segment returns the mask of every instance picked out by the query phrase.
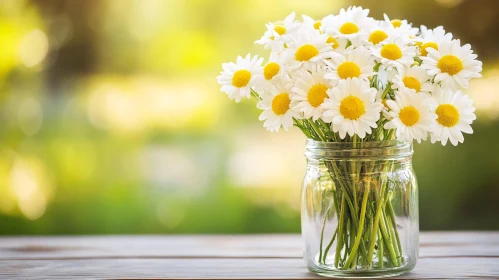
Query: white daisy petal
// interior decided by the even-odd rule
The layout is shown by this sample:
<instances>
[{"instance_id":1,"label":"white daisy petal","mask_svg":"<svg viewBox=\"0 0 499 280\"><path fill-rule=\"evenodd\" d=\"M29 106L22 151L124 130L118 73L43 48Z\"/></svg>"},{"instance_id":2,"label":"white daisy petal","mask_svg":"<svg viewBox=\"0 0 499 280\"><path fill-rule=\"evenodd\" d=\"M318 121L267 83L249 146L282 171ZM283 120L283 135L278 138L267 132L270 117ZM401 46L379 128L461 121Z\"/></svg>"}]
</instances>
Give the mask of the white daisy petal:
<instances>
[{"instance_id":1,"label":"white daisy petal","mask_svg":"<svg viewBox=\"0 0 499 280\"><path fill-rule=\"evenodd\" d=\"M421 68L426 69L430 75L436 75L435 81L443 83L441 84L453 90L457 90L469 87L469 79L480 76L482 76L478 73L482 71L482 63L476 59L476 56L472 54L471 49L467 46L460 46L460 40L445 40L440 42L438 50L432 49L428 49L428 55L425 57L421 57L423 62Z\"/></svg>"},{"instance_id":2,"label":"white daisy petal","mask_svg":"<svg viewBox=\"0 0 499 280\"><path fill-rule=\"evenodd\" d=\"M286 75L280 75L275 77L272 88L265 92L261 95L262 99L257 105L257 108L264 110L261 114L259 120L265 120L264 125L270 132L277 132L281 127L287 130L293 126L293 118L300 118L300 114L291 108L291 101L294 97L294 93L292 92L293 84L291 79Z\"/></svg>"},{"instance_id":3,"label":"white daisy petal","mask_svg":"<svg viewBox=\"0 0 499 280\"><path fill-rule=\"evenodd\" d=\"M362 46L355 49L347 51L343 54L338 54L333 57L334 58L326 62L327 66L331 71L325 75L325 78L332 81L333 85L337 85L340 80L350 78L359 78L363 79L367 81L370 76L374 75L373 69L375 65L370 52L367 48Z\"/></svg>"},{"instance_id":4,"label":"white daisy petal","mask_svg":"<svg viewBox=\"0 0 499 280\"><path fill-rule=\"evenodd\" d=\"M322 106L326 110L324 114L324 121L332 123L333 132L339 132L340 138L344 139L347 133L351 136L356 135L363 138L372 132L371 127L376 127L375 123L380 117L380 113L383 106L380 102L375 100L376 90L370 87L369 82L358 78L349 78L344 80L340 80L338 85L329 91L331 98L326 100Z\"/></svg>"},{"instance_id":5,"label":"white daisy petal","mask_svg":"<svg viewBox=\"0 0 499 280\"><path fill-rule=\"evenodd\" d=\"M296 81L293 90L294 93L292 101L292 108L297 111L303 113L305 119L311 118L315 121L322 117L325 109L321 106L328 97L327 91L332 87L331 82L324 79L326 71L318 65L309 69L303 69L295 73Z\"/></svg>"},{"instance_id":6,"label":"white daisy petal","mask_svg":"<svg viewBox=\"0 0 499 280\"><path fill-rule=\"evenodd\" d=\"M372 48L373 55L376 57L376 61L382 64L386 68L395 68L399 70L411 66L414 62L414 56L416 56L416 47L411 46L406 43L401 37L395 37L397 38L388 39L377 45Z\"/></svg>"},{"instance_id":7,"label":"white daisy petal","mask_svg":"<svg viewBox=\"0 0 499 280\"><path fill-rule=\"evenodd\" d=\"M437 141L441 141L442 145L446 144L448 139L453 145L464 142L464 137L462 136L462 132L469 134L474 133L470 125L476 117L474 113L475 108L472 106L472 102L469 96L465 95L460 91L453 92L453 91L447 89L436 92L432 97L436 105L434 111L437 116L433 131L431 134L432 143ZM464 120L470 120L469 123Z\"/></svg>"},{"instance_id":8,"label":"white daisy petal","mask_svg":"<svg viewBox=\"0 0 499 280\"><path fill-rule=\"evenodd\" d=\"M436 115L429 110L431 101L427 95L418 94L407 90L398 91L394 101L387 100L387 105L391 110L389 113L393 119L384 125L384 129L396 129L396 137L401 140L411 141L416 140L419 142L426 139L427 134L431 131L432 125L436 118Z\"/></svg>"},{"instance_id":9,"label":"white daisy petal","mask_svg":"<svg viewBox=\"0 0 499 280\"><path fill-rule=\"evenodd\" d=\"M224 71L217 77L217 81L221 86L221 91L227 93L230 99L239 102L244 98L250 98L250 88L258 85L262 77L262 73L261 64L263 60L257 56L251 57L250 53L244 58L240 56L236 59L236 63L226 63L222 64Z\"/></svg>"},{"instance_id":10,"label":"white daisy petal","mask_svg":"<svg viewBox=\"0 0 499 280\"><path fill-rule=\"evenodd\" d=\"M288 64L291 69L298 69L301 67L309 68L317 64L324 64L324 60L333 56L333 49L328 42L328 35L320 33L314 30L310 31L309 29L301 29L295 33L287 45L287 46L281 53L284 63Z\"/></svg>"},{"instance_id":11,"label":"white daisy petal","mask_svg":"<svg viewBox=\"0 0 499 280\"><path fill-rule=\"evenodd\" d=\"M398 73L394 76L392 88L402 90L407 90L411 92L418 93L430 93L434 88L433 83L429 80L430 76L428 74L425 70L418 66L414 66L410 67L406 67L399 69Z\"/></svg>"},{"instance_id":12,"label":"white daisy petal","mask_svg":"<svg viewBox=\"0 0 499 280\"><path fill-rule=\"evenodd\" d=\"M369 27L376 23L370 16L368 18L369 10L353 6L355 7L349 7L347 10L341 9L339 15L335 17L330 19L324 27L324 31L328 34L335 36L339 38L343 38L349 40L352 44L356 46L367 38Z\"/></svg>"},{"instance_id":13,"label":"white daisy petal","mask_svg":"<svg viewBox=\"0 0 499 280\"><path fill-rule=\"evenodd\" d=\"M290 34L296 31L300 26L299 22L295 20L296 14L293 12L284 19L286 20L279 22L270 22L266 24L267 30L261 38L254 43L264 45L264 49L270 49L275 52L279 52L284 49L285 44L289 42L290 38Z\"/></svg>"}]
</instances>

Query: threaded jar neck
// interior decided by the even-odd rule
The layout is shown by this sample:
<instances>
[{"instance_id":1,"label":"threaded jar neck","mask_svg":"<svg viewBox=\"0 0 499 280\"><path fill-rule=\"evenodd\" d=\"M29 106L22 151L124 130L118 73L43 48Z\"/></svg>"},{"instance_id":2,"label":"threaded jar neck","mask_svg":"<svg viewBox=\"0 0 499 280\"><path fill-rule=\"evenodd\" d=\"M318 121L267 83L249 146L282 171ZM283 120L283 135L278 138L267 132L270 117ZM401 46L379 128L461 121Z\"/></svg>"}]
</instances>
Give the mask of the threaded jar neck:
<instances>
[{"instance_id":1,"label":"threaded jar neck","mask_svg":"<svg viewBox=\"0 0 499 280\"><path fill-rule=\"evenodd\" d=\"M325 142L308 139L306 143L306 149L305 156L310 160L345 160L349 159L366 160L394 160L406 158L411 158L413 153L413 144L405 141L392 140L365 142Z\"/></svg>"}]
</instances>

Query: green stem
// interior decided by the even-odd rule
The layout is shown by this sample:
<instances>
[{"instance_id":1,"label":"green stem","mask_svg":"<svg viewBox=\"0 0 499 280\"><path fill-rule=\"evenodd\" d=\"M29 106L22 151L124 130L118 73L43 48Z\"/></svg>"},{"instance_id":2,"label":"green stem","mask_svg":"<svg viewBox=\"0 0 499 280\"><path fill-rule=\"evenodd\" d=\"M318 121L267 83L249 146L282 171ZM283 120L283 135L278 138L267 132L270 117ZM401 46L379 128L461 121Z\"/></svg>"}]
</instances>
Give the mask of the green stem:
<instances>
[{"instance_id":1,"label":"green stem","mask_svg":"<svg viewBox=\"0 0 499 280\"><path fill-rule=\"evenodd\" d=\"M374 222L373 229L370 242L369 251L367 255L367 263L368 269L372 264L372 260L374 252L374 248L376 243L376 236L378 231L380 216L381 218L381 213L383 208L385 192L384 182L382 182L381 185L380 193L379 198L377 203L377 207Z\"/></svg>"},{"instance_id":2,"label":"green stem","mask_svg":"<svg viewBox=\"0 0 499 280\"><path fill-rule=\"evenodd\" d=\"M339 178L338 181L342 190L343 195L341 196L344 197L346 196L346 201L350 209L351 213L355 213L355 209L354 205L350 196L350 191L343 183L341 178L342 178L341 172L338 168L334 162L332 165L336 177ZM357 224L357 217L356 215L352 215L353 220L354 218L354 223Z\"/></svg>"},{"instance_id":3,"label":"green stem","mask_svg":"<svg viewBox=\"0 0 499 280\"><path fill-rule=\"evenodd\" d=\"M345 216L345 195L343 195L342 198L340 209L340 218L338 226L339 228L338 236L338 240L336 248L335 261L335 266L338 267L340 256L341 250L343 246L343 238L345 222L344 220Z\"/></svg>"},{"instance_id":4,"label":"green stem","mask_svg":"<svg viewBox=\"0 0 499 280\"><path fill-rule=\"evenodd\" d=\"M369 237L370 237L373 230L373 212L371 207L368 207L369 214L368 212L367 217L367 230L363 236L361 242L363 241L367 242L368 245L369 243ZM368 255L366 251L364 254L364 258L360 259L360 253L358 256L358 261L362 266L366 266L367 264L367 259ZM371 202L370 200L369 204Z\"/></svg>"},{"instance_id":5,"label":"green stem","mask_svg":"<svg viewBox=\"0 0 499 280\"><path fill-rule=\"evenodd\" d=\"M351 247L353 243L354 245L354 241L355 237L353 229L353 225L351 225L350 234L350 245ZM355 269L357 264L357 257L355 257L350 266L351 269ZM351 250L348 251L351 253ZM355 255L358 256L358 255L359 254Z\"/></svg>"},{"instance_id":6,"label":"green stem","mask_svg":"<svg viewBox=\"0 0 499 280\"><path fill-rule=\"evenodd\" d=\"M377 233L378 235L378 261L380 268L383 268L384 266L384 244L382 235L380 230L379 228Z\"/></svg>"},{"instance_id":7,"label":"green stem","mask_svg":"<svg viewBox=\"0 0 499 280\"><path fill-rule=\"evenodd\" d=\"M333 188L333 197L334 195L333 201L335 208L338 221L340 220L340 208L338 203L339 201L339 192ZM322 259L323 260L323 264L325 264L326 260L329 250L332 245L333 244L338 232L338 226L337 226L331 240L330 241L324 252ZM327 161L325 164L326 164L327 167Z\"/></svg>"},{"instance_id":8,"label":"green stem","mask_svg":"<svg viewBox=\"0 0 499 280\"><path fill-rule=\"evenodd\" d=\"M335 208L338 221L339 219L340 209L339 202L340 200L339 191L335 185L333 188L333 194L334 198L333 201ZM334 180L333 183L334 185Z\"/></svg>"},{"instance_id":9,"label":"green stem","mask_svg":"<svg viewBox=\"0 0 499 280\"><path fill-rule=\"evenodd\" d=\"M383 210L380 219L380 221L381 231L391 259L392 263L394 267L398 267L397 255L393 246L393 243L389 234L389 230L387 228L385 219Z\"/></svg>"},{"instance_id":10,"label":"green stem","mask_svg":"<svg viewBox=\"0 0 499 280\"><path fill-rule=\"evenodd\" d=\"M337 237L338 233L338 227L337 227L333 236L331 240L327 246L324 252L323 258L322 261L323 264L326 264L326 259L329 251L334 242L336 237Z\"/></svg>"},{"instance_id":11,"label":"green stem","mask_svg":"<svg viewBox=\"0 0 499 280\"><path fill-rule=\"evenodd\" d=\"M339 142L339 140L336 136L336 133L333 133L332 129L331 128L331 124L326 123L321 119L318 120L318 121L321 125L323 127L329 131L330 133L331 138L333 142Z\"/></svg>"},{"instance_id":12,"label":"green stem","mask_svg":"<svg viewBox=\"0 0 499 280\"><path fill-rule=\"evenodd\" d=\"M401 251L400 251L398 246L397 245L395 234L395 230L392 222L390 216L386 216L386 218L388 229L390 233L392 244L393 242L394 251L397 257L398 262L401 258ZM382 214L386 215L385 213Z\"/></svg>"},{"instance_id":13,"label":"green stem","mask_svg":"<svg viewBox=\"0 0 499 280\"><path fill-rule=\"evenodd\" d=\"M363 228L364 228L365 215L367 204L367 200L369 195L370 187L370 183L367 183L364 192L360 217L360 220L354 245L353 246L350 251L350 254L348 258L344 267L349 267L349 266L355 257L358 248L362 237Z\"/></svg>"},{"instance_id":14,"label":"green stem","mask_svg":"<svg viewBox=\"0 0 499 280\"><path fill-rule=\"evenodd\" d=\"M323 243L324 231L326 226L327 216L327 211L324 216L324 220L321 232L320 239L320 245L319 260L319 264L322 259L323 253L322 247L323 249Z\"/></svg>"},{"instance_id":15,"label":"green stem","mask_svg":"<svg viewBox=\"0 0 499 280\"><path fill-rule=\"evenodd\" d=\"M391 88L391 83L388 83L388 84L383 92L381 96L381 99L385 99L386 95L387 95Z\"/></svg>"},{"instance_id":16,"label":"green stem","mask_svg":"<svg viewBox=\"0 0 499 280\"><path fill-rule=\"evenodd\" d=\"M341 198L346 200L348 207L349 212L345 209L344 213L351 218L353 231L357 231L358 227L358 218L355 212L356 206L355 208L354 203L358 203L356 201L352 202L351 195L350 193L352 189L344 184L348 183L342 181L344 180L340 179L336 181L340 186L341 192ZM326 162L326 166L331 174L332 178L343 178L347 174L351 174L347 172L342 174L336 163ZM339 245L343 246L344 238L341 240L343 241L340 245L340 238L344 234L345 236L349 235L345 232L344 223L344 219L342 222L340 217L340 224L343 223L343 228L342 226L343 231L339 230L338 235L339 233L337 246ZM362 241L360 244L360 250L361 254L365 256L367 253L366 247ZM334 264L338 267L337 263ZM344 165L341 166L344 167Z\"/></svg>"},{"instance_id":17,"label":"green stem","mask_svg":"<svg viewBox=\"0 0 499 280\"><path fill-rule=\"evenodd\" d=\"M347 235L347 239L348 239L347 245L344 251L344 256L343 254L342 263L339 265L342 266L344 265L344 261L348 258L348 256L351 251L351 247L353 246L354 240L353 231L352 227L353 227L351 218L348 218L347 221L347 230L345 234ZM347 217L349 217L348 214Z\"/></svg>"},{"instance_id":18,"label":"green stem","mask_svg":"<svg viewBox=\"0 0 499 280\"><path fill-rule=\"evenodd\" d=\"M358 182L358 177L360 172L357 172L357 166L358 162L354 160L354 161L351 162L352 169L351 170L355 172L355 177L349 176L352 180L351 181L353 197L354 203L355 201L354 207L355 205L355 213L356 217L358 215L358 211L356 183ZM356 148L358 139L358 136L355 134L353 137L353 148ZM346 172L345 176L347 174Z\"/></svg>"},{"instance_id":19,"label":"green stem","mask_svg":"<svg viewBox=\"0 0 499 280\"><path fill-rule=\"evenodd\" d=\"M394 210L390 199L387 202L388 213L391 218L393 229L394 227L395 236L397 244L400 254L402 254L402 248L399 235L398 232L397 225L395 219L395 215Z\"/></svg>"},{"instance_id":20,"label":"green stem","mask_svg":"<svg viewBox=\"0 0 499 280\"><path fill-rule=\"evenodd\" d=\"M327 140L321 129L318 126L313 120L309 119L308 122L313 128L314 130L317 134L321 140L321 141L326 142L327 142Z\"/></svg>"},{"instance_id":21,"label":"green stem","mask_svg":"<svg viewBox=\"0 0 499 280\"><path fill-rule=\"evenodd\" d=\"M250 92L253 97L256 97L254 98L258 101L262 100L262 98L260 96L254 89L250 88Z\"/></svg>"},{"instance_id":22,"label":"green stem","mask_svg":"<svg viewBox=\"0 0 499 280\"><path fill-rule=\"evenodd\" d=\"M297 127L304 133L307 138L313 139L313 138L309 130L305 127L301 121L296 119L297 118L293 118L294 124Z\"/></svg>"}]
</instances>

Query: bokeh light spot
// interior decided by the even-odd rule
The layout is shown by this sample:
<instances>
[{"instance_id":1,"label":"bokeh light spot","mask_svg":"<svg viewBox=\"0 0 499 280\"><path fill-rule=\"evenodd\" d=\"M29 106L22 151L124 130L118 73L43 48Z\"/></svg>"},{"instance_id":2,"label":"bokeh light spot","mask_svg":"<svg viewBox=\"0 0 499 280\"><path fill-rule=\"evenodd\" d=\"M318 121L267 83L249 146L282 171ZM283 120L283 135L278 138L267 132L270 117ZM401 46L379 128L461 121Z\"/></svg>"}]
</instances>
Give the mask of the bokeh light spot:
<instances>
[{"instance_id":1,"label":"bokeh light spot","mask_svg":"<svg viewBox=\"0 0 499 280\"><path fill-rule=\"evenodd\" d=\"M49 44L47 36L41 30L37 29L31 32L22 39L19 50L19 56L22 62L28 67L33 67L41 63L45 58L49 50Z\"/></svg>"}]
</instances>

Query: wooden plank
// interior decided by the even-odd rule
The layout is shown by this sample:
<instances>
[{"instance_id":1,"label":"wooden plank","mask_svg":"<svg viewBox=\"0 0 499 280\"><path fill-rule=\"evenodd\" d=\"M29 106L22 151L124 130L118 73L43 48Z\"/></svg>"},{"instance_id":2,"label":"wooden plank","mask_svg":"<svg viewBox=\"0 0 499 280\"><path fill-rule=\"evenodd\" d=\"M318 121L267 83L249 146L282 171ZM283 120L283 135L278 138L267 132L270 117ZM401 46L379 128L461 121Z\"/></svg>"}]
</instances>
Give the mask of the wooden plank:
<instances>
[{"instance_id":1,"label":"wooden plank","mask_svg":"<svg viewBox=\"0 0 499 280\"><path fill-rule=\"evenodd\" d=\"M302 241L299 235L245 235L215 236L205 235L201 236L191 235L189 236L100 236L78 237L18 237L0 238L0 260L29 259L103 258L171 258L175 257L194 258L228 258L232 257L243 258L302 258ZM469 232L465 233L445 232L426 232L421 234L421 244L420 257L473 256L491 257L499 255L499 232Z\"/></svg>"},{"instance_id":2,"label":"wooden plank","mask_svg":"<svg viewBox=\"0 0 499 280\"><path fill-rule=\"evenodd\" d=\"M302 241L299 235L192 235L188 236L100 236L78 237L0 237L0 279L73 279L78 278L107 279L164 279L168 278L193 279L238 279L242 278L261 279L317 279L318 277L307 271L302 258ZM426 232L421 234L420 260L413 273L395 279L499 279L499 232Z\"/></svg>"},{"instance_id":3,"label":"wooden plank","mask_svg":"<svg viewBox=\"0 0 499 280\"><path fill-rule=\"evenodd\" d=\"M244 279L321 279L307 270L302 260L298 259L286 259L270 258L268 259L124 259L94 260L90 259L78 260L58 260L4 261L0 262L0 279L72 279L76 278L109 279ZM461 258L443 259L421 259L414 271L403 276L389 279L499 279L499 274L498 258Z\"/></svg>"}]
</instances>

